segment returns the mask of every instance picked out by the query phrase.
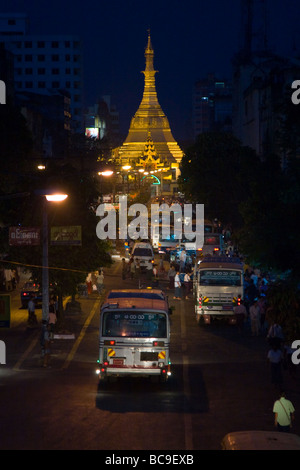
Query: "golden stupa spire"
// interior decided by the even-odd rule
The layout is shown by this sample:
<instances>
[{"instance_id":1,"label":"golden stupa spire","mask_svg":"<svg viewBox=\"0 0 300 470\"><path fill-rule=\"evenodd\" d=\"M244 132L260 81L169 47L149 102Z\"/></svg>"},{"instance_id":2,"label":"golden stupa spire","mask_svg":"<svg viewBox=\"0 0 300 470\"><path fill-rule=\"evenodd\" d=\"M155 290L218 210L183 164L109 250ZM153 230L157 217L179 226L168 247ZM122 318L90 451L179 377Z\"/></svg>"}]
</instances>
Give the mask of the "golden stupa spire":
<instances>
[{"instance_id":1,"label":"golden stupa spire","mask_svg":"<svg viewBox=\"0 0 300 470\"><path fill-rule=\"evenodd\" d=\"M158 101L155 82L155 75L156 71L153 66L154 52L151 42L150 29L148 29L148 40L147 45L145 49L145 57L146 61L145 70L141 72L144 74L145 79L143 97L140 106L139 110L141 110L145 107L149 108L149 106L156 107L160 108ZM161 111L162 115L165 114Z\"/></svg>"},{"instance_id":2,"label":"golden stupa spire","mask_svg":"<svg viewBox=\"0 0 300 470\"><path fill-rule=\"evenodd\" d=\"M158 101L155 83L155 77L156 71L153 66L154 60L154 52L151 41L150 29L148 29L148 38L144 53L146 62L144 72L144 89L141 103L131 121L128 135L123 143L116 151L117 158L124 164L134 165L139 163L141 156L144 152L145 146L149 145L149 137L151 134L151 142L155 151L156 162L159 166L158 160L178 173L179 164L182 158L183 153L173 136L170 127L169 122Z\"/></svg>"}]
</instances>

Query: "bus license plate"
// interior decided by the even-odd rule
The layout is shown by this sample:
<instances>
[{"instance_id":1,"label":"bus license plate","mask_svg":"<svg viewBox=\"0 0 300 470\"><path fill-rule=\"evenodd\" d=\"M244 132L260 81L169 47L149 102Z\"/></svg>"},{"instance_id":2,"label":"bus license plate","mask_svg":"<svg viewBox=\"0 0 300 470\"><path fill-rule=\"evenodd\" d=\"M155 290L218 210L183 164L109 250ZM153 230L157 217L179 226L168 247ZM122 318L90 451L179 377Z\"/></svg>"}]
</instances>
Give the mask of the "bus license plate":
<instances>
[{"instance_id":1,"label":"bus license plate","mask_svg":"<svg viewBox=\"0 0 300 470\"><path fill-rule=\"evenodd\" d=\"M117 358L113 359L113 365L118 366L120 366L124 364L124 360L122 359Z\"/></svg>"}]
</instances>

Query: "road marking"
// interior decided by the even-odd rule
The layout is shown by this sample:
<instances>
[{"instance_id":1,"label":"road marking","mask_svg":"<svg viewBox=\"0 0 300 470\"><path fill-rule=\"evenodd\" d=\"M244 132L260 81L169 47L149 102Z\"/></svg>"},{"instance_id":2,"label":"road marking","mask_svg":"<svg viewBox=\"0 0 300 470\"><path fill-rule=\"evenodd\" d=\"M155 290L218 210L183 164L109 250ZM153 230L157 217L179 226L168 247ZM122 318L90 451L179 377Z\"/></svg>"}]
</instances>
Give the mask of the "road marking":
<instances>
[{"instance_id":1,"label":"road marking","mask_svg":"<svg viewBox=\"0 0 300 470\"><path fill-rule=\"evenodd\" d=\"M67 368L74 357L75 354L79 346L94 315L100 304L100 299L96 300L94 305L89 315L84 324L80 333L71 350L69 354L62 367L62 369L67 369Z\"/></svg>"},{"instance_id":2,"label":"road marking","mask_svg":"<svg viewBox=\"0 0 300 470\"><path fill-rule=\"evenodd\" d=\"M24 352L13 368L13 370L20 370L20 367L35 346L38 340L38 335L36 335L36 336L31 342L28 347Z\"/></svg>"},{"instance_id":3,"label":"road marking","mask_svg":"<svg viewBox=\"0 0 300 470\"><path fill-rule=\"evenodd\" d=\"M37 333L35 337L34 337L29 345L20 358L12 369L15 370L20 370L20 368L22 364L26 359L30 353L36 345L38 341L40 333L40 330L38 335ZM65 305L68 301L71 298L69 297L68 297L64 299L63 303L64 307Z\"/></svg>"},{"instance_id":4,"label":"road marking","mask_svg":"<svg viewBox=\"0 0 300 470\"><path fill-rule=\"evenodd\" d=\"M184 306L183 301L181 301L179 305L180 315L181 335L182 343L183 365L183 375L184 397L184 423L185 445L185 450L193 450L193 441L192 422L191 413L188 408L188 403L190 399L190 387L188 375L188 367L189 365L188 356L185 354L187 349L186 324L185 317L185 312L182 307Z\"/></svg>"}]
</instances>

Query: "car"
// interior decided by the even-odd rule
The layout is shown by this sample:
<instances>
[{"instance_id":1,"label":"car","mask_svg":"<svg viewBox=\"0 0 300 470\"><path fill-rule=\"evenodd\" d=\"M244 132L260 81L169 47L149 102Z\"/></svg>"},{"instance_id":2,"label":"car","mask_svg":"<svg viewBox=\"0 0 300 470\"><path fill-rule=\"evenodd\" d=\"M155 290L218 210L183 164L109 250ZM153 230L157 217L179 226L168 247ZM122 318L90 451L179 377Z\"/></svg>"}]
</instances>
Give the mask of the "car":
<instances>
[{"instance_id":1,"label":"car","mask_svg":"<svg viewBox=\"0 0 300 470\"><path fill-rule=\"evenodd\" d=\"M22 308L27 308L28 304L28 302L33 294L35 302L36 307L43 305L42 304L42 287L37 281L33 280L30 280L26 282L25 283L22 288L20 293L21 301ZM53 284L49 284L49 296L50 296L54 295L56 291L55 286L57 285Z\"/></svg>"},{"instance_id":2,"label":"car","mask_svg":"<svg viewBox=\"0 0 300 470\"><path fill-rule=\"evenodd\" d=\"M36 302L41 301L42 299L42 293L41 286L36 282L32 280L28 280L30 281L25 282L20 293L21 301L22 308L27 308L28 304L28 302L33 294L34 297Z\"/></svg>"}]
</instances>

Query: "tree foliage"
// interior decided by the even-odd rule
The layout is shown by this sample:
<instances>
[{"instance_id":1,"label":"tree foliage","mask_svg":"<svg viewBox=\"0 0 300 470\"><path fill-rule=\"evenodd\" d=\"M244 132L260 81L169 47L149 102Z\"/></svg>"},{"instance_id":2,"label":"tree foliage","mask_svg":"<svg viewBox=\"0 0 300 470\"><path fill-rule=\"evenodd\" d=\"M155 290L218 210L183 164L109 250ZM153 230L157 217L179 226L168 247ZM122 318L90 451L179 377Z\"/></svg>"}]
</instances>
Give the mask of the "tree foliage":
<instances>
[{"instance_id":1,"label":"tree foliage","mask_svg":"<svg viewBox=\"0 0 300 470\"><path fill-rule=\"evenodd\" d=\"M57 283L59 296L75 294L77 284L85 281L88 272L97 270L101 267L111 265L111 260L108 243L97 238L96 233L96 226L98 222L95 212L93 203L97 197L97 186L91 176L83 177L81 173L70 166L60 167L53 166L52 168L48 168L47 172L39 175L31 175L28 180L29 197L21 198L21 202L16 199L11 200L11 210L9 216L7 214L6 220L11 226L19 225L27 227L42 227L42 219L43 211L47 210L49 233L52 226L81 226L82 242L81 246L52 246L49 238L49 281ZM42 276L42 246L8 247L8 238L6 230L6 238L3 242L2 248L7 253L6 260L28 266L28 270L41 282ZM48 202L46 207L44 197L36 194L37 189L59 188L68 194L68 198L64 202L57 204Z\"/></svg>"},{"instance_id":2,"label":"tree foliage","mask_svg":"<svg viewBox=\"0 0 300 470\"><path fill-rule=\"evenodd\" d=\"M241 223L241 216L239 212L239 203L246 199L249 193L249 186L259 167L259 161L254 151L247 147L243 147L237 139L230 134L220 133L206 133L199 135L195 144L188 150L182 160L181 167L181 175L179 181L180 189L190 201L204 204L205 218L210 219L217 218L224 223L231 223L234 227L239 227Z\"/></svg>"}]
</instances>

